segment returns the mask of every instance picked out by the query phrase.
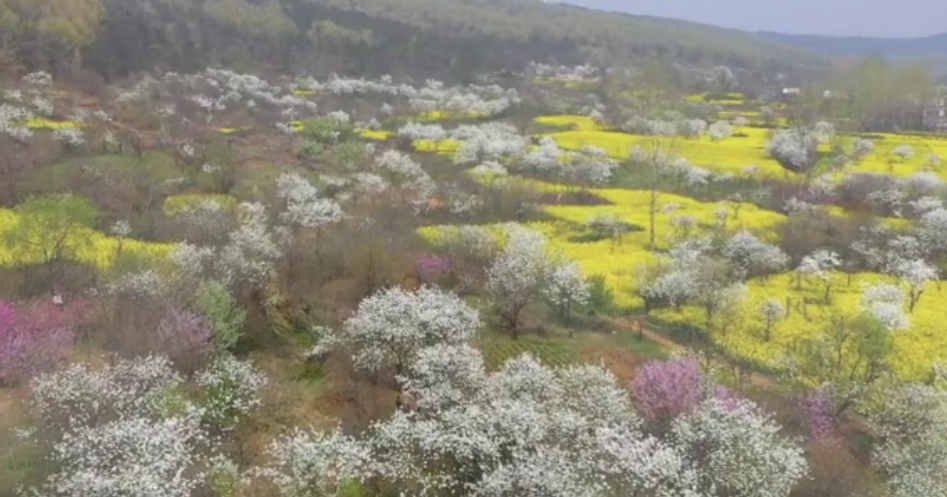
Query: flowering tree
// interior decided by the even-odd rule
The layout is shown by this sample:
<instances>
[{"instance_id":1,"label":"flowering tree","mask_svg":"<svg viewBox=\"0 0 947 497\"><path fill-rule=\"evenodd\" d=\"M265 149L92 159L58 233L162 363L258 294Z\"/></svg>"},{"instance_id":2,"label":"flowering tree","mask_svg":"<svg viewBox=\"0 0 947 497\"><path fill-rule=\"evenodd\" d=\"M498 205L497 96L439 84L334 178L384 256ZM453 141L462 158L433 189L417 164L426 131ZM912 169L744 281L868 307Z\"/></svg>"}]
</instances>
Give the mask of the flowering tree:
<instances>
[{"instance_id":1,"label":"flowering tree","mask_svg":"<svg viewBox=\"0 0 947 497\"><path fill-rule=\"evenodd\" d=\"M449 408L458 405L482 389L487 378L481 353L467 344L455 345L441 343L420 349L415 360L398 380L404 385L413 389L418 395L417 408L423 411L435 411Z\"/></svg>"},{"instance_id":2,"label":"flowering tree","mask_svg":"<svg viewBox=\"0 0 947 497\"><path fill-rule=\"evenodd\" d=\"M75 495L102 495L189 496L196 482L183 473L194 461L194 444L199 439L198 418L188 414L163 420L153 418L160 410L163 393L180 383L181 379L173 372L168 361L154 357L118 363L115 367L97 371L81 364L36 378L31 386L30 408L37 425L34 434L38 443L44 444L59 467L41 487L44 494L66 496Z\"/></svg>"},{"instance_id":3,"label":"flowering tree","mask_svg":"<svg viewBox=\"0 0 947 497\"><path fill-rule=\"evenodd\" d=\"M374 473L371 463L370 447L361 441L344 434L339 429L329 432L323 432L296 428L293 432L277 439L271 444L268 453L270 460L267 465L259 469L258 473L263 480L273 485L281 497L296 497L308 495L335 495L346 481L357 481L371 478Z\"/></svg>"},{"instance_id":4,"label":"flowering tree","mask_svg":"<svg viewBox=\"0 0 947 497\"><path fill-rule=\"evenodd\" d=\"M890 494L894 497L918 497L924 495L947 495L947 485L942 476L947 470L947 438L944 433L947 428L947 398L943 392L933 387L924 385L905 384L887 390L880 405L869 414L880 440L873 453L873 459L885 475Z\"/></svg>"},{"instance_id":5,"label":"flowering tree","mask_svg":"<svg viewBox=\"0 0 947 497\"><path fill-rule=\"evenodd\" d=\"M53 463L53 472L32 490L41 495L68 497L79 495L100 496L189 497L205 483L203 469L212 469L221 457L212 455L218 448L204 428L201 417L215 410L198 409L185 395L184 379L175 373L168 360L160 357L146 357L133 360L123 360L110 367L94 369L85 364L79 364L37 377L31 385L28 407L36 424L27 436L29 441ZM197 381L198 387L207 387L213 391L207 395L213 399L221 383ZM255 406L259 402L244 396L238 406ZM249 381L245 376L229 375L238 382ZM216 407L212 402L204 407Z\"/></svg>"},{"instance_id":6,"label":"flowering tree","mask_svg":"<svg viewBox=\"0 0 947 497\"><path fill-rule=\"evenodd\" d=\"M889 284L878 284L872 286L868 286L864 289L861 301L862 310L873 317L890 330L900 330L909 327L909 321L903 310L904 304L904 293L898 286Z\"/></svg>"},{"instance_id":7,"label":"flowering tree","mask_svg":"<svg viewBox=\"0 0 947 497\"><path fill-rule=\"evenodd\" d=\"M699 404L694 411L675 420L672 430L677 443L683 446L701 470L701 487L704 491L717 492L735 496L783 497L788 496L796 483L806 476L808 468L802 449L795 440L782 436L780 426L758 407L749 401L741 400L724 401L717 398L709 398Z\"/></svg>"},{"instance_id":8,"label":"flowering tree","mask_svg":"<svg viewBox=\"0 0 947 497\"><path fill-rule=\"evenodd\" d=\"M851 146L852 150L851 155L857 162L874 151L875 145L873 141L863 138L854 138Z\"/></svg>"},{"instance_id":9,"label":"flowering tree","mask_svg":"<svg viewBox=\"0 0 947 497\"><path fill-rule=\"evenodd\" d=\"M280 219L292 225L310 228L318 228L340 221L343 214L340 206L336 202L320 197L315 187L306 179L295 173L284 173L277 179L277 195L285 204L285 211L280 214Z\"/></svg>"},{"instance_id":10,"label":"flowering tree","mask_svg":"<svg viewBox=\"0 0 947 497\"><path fill-rule=\"evenodd\" d=\"M696 138L702 135L707 130L708 126L707 122L702 119L687 119L679 122L678 133L683 136L690 138Z\"/></svg>"},{"instance_id":11,"label":"flowering tree","mask_svg":"<svg viewBox=\"0 0 947 497\"><path fill-rule=\"evenodd\" d=\"M416 255L414 258L414 264L415 272L421 280L426 283L433 283L451 271L452 267L450 258L433 253L425 252Z\"/></svg>"},{"instance_id":12,"label":"flowering tree","mask_svg":"<svg viewBox=\"0 0 947 497\"><path fill-rule=\"evenodd\" d=\"M717 121L710 125L708 129L708 135L711 140L718 141L732 136L732 130L730 124L726 121L720 120L722 121Z\"/></svg>"},{"instance_id":13,"label":"flowering tree","mask_svg":"<svg viewBox=\"0 0 947 497\"><path fill-rule=\"evenodd\" d=\"M896 257L888 264L889 272L908 286L908 306L909 312L913 312L915 307L929 282L937 280L939 276L936 268L925 261L921 259L905 259L900 257Z\"/></svg>"},{"instance_id":14,"label":"flowering tree","mask_svg":"<svg viewBox=\"0 0 947 497\"><path fill-rule=\"evenodd\" d=\"M789 264L789 258L780 248L762 241L748 231L742 229L729 239L723 249L723 255L746 272L748 277L761 276L781 271Z\"/></svg>"},{"instance_id":15,"label":"flowering tree","mask_svg":"<svg viewBox=\"0 0 947 497\"><path fill-rule=\"evenodd\" d=\"M505 321L516 338L520 314L523 308L539 294L545 284L551 266L547 251L547 241L543 235L531 229L513 223L506 230L507 238L505 246L487 271L487 289L499 314Z\"/></svg>"},{"instance_id":16,"label":"flowering tree","mask_svg":"<svg viewBox=\"0 0 947 497\"><path fill-rule=\"evenodd\" d=\"M599 214L589 219L587 223L588 228L595 233L597 237L610 240L614 243L621 243L622 234L629 230L628 224L622 222L615 214L609 213L605 214Z\"/></svg>"},{"instance_id":17,"label":"flowering tree","mask_svg":"<svg viewBox=\"0 0 947 497\"><path fill-rule=\"evenodd\" d=\"M593 146L584 146L577 153L569 154L570 160L562 170L562 174L568 179L589 188L606 184L611 178L614 170L617 166L617 162L607 157L605 151Z\"/></svg>"},{"instance_id":18,"label":"flowering tree","mask_svg":"<svg viewBox=\"0 0 947 497\"><path fill-rule=\"evenodd\" d=\"M763 321L764 328L763 333L765 341L769 341L771 337L772 328L778 321L785 318L787 314L787 311L783 305L778 301L771 299L766 299L760 304L759 313Z\"/></svg>"},{"instance_id":19,"label":"flowering tree","mask_svg":"<svg viewBox=\"0 0 947 497\"><path fill-rule=\"evenodd\" d=\"M556 310L560 319L568 318L570 310L577 306L585 305L589 301L590 295L590 284L583 274L581 269L576 263L569 261L562 261L555 264L547 275L542 294Z\"/></svg>"},{"instance_id":20,"label":"flowering tree","mask_svg":"<svg viewBox=\"0 0 947 497\"><path fill-rule=\"evenodd\" d=\"M287 497L335 492L348 481L396 487L413 495L471 495L476 496L523 495L711 495L721 489L735 496L784 496L806 471L799 446L777 434L778 427L752 403L721 395L708 395L672 422L672 430L660 438L644 432L626 392L605 367L582 365L552 370L528 355L507 361L497 372L485 374L480 354L464 345L443 344L421 349L401 379L420 392L419 409L412 412L396 411L392 417L377 422L359 438L344 436L338 430L325 433L299 431L273 444L273 462L259 473Z\"/></svg>"},{"instance_id":21,"label":"flowering tree","mask_svg":"<svg viewBox=\"0 0 947 497\"><path fill-rule=\"evenodd\" d=\"M947 246L947 208L934 208L922 214L919 220L919 234L921 239L931 248L938 248Z\"/></svg>"},{"instance_id":22,"label":"flowering tree","mask_svg":"<svg viewBox=\"0 0 947 497\"><path fill-rule=\"evenodd\" d=\"M490 122L478 125L462 125L454 129L450 134L450 138L460 143L454 154L454 163L460 165L481 163L488 160L497 160L503 157L511 157L518 156L526 150L528 143L526 139L518 134L515 127L509 124L500 122Z\"/></svg>"},{"instance_id":23,"label":"flowering tree","mask_svg":"<svg viewBox=\"0 0 947 497\"><path fill-rule=\"evenodd\" d=\"M766 145L766 150L769 155L787 170L798 173L806 173L818 162L818 153L817 149L818 141L811 131L801 128L794 128L786 130L778 130L773 133Z\"/></svg>"},{"instance_id":24,"label":"flowering tree","mask_svg":"<svg viewBox=\"0 0 947 497\"><path fill-rule=\"evenodd\" d=\"M241 225L231 233L227 244L222 248L216 263L219 272L225 281L232 286L261 287L269 281L273 274L276 261L282 256L282 251L267 223L268 219L263 205L255 203L241 203Z\"/></svg>"},{"instance_id":25,"label":"flowering tree","mask_svg":"<svg viewBox=\"0 0 947 497\"><path fill-rule=\"evenodd\" d=\"M485 496L508 495L575 495L608 491L626 494L641 492L661 495L672 490L691 489L696 478L694 471L671 447L641 432L627 396L607 370L592 366L580 366L554 371L543 366L531 357L525 356L508 362L462 402L442 410L413 414L396 413L392 418L373 427L369 441L379 478L420 495L455 493Z\"/></svg>"},{"instance_id":26,"label":"flowering tree","mask_svg":"<svg viewBox=\"0 0 947 497\"><path fill-rule=\"evenodd\" d=\"M913 149L908 145L903 144L894 147L891 152L891 154L897 157L903 162L912 157L913 157L914 153Z\"/></svg>"},{"instance_id":27,"label":"flowering tree","mask_svg":"<svg viewBox=\"0 0 947 497\"><path fill-rule=\"evenodd\" d=\"M803 258L797 270L799 274L817 278L824 284L824 295L823 299L827 304L830 300L830 294L832 286L832 272L842 265L837 253L828 250L820 249Z\"/></svg>"},{"instance_id":28,"label":"flowering tree","mask_svg":"<svg viewBox=\"0 0 947 497\"><path fill-rule=\"evenodd\" d=\"M216 243L220 240L225 238L229 229L232 225L232 209L228 209L218 201L211 199L203 199L197 202L190 203L172 211L171 214L173 218L183 224L184 238L187 242L198 243Z\"/></svg>"},{"instance_id":29,"label":"flowering tree","mask_svg":"<svg viewBox=\"0 0 947 497\"><path fill-rule=\"evenodd\" d=\"M646 188L649 193L649 249L654 250L656 246L656 217L660 208L659 201L662 187L664 182L670 179L680 180L688 184L698 185L708 183L709 171L691 165L685 158L676 154L676 131L668 136L658 136L651 139L647 142L647 148L637 145L632 149L630 159L642 173Z\"/></svg>"},{"instance_id":30,"label":"flowering tree","mask_svg":"<svg viewBox=\"0 0 947 497\"><path fill-rule=\"evenodd\" d=\"M409 150L413 150L413 143L418 140L426 140L436 144L445 139L448 135L441 125L437 124L423 124L410 122L398 129L397 134L397 138L400 146L404 149Z\"/></svg>"},{"instance_id":31,"label":"flowering tree","mask_svg":"<svg viewBox=\"0 0 947 497\"><path fill-rule=\"evenodd\" d=\"M55 318L56 309L45 306L36 306L32 308L17 307L0 301L0 386L13 384L30 378L35 374L45 371L57 365L63 359L67 347L72 343L74 323ZM76 312L70 312L65 315L74 319L78 317Z\"/></svg>"},{"instance_id":32,"label":"flowering tree","mask_svg":"<svg viewBox=\"0 0 947 497\"><path fill-rule=\"evenodd\" d=\"M695 274L697 263L709 249L705 239L686 241L674 246L666 256L659 259L657 263L653 265L639 267L637 277L638 281L637 286L645 301L646 308L650 308L652 302L664 302L675 307L679 307L689 302L697 296L696 287L690 283L695 279Z\"/></svg>"},{"instance_id":33,"label":"flowering tree","mask_svg":"<svg viewBox=\"0 0 947 497\"><path fill-rule=\"evenodd\" d=\"M937 168L941 164L942 160L938 154L934 153L931 153L925 156L925 162L927 166L933 169Z\"/></svg>"},{"instance_id":34,"label":"flowering tree","mask_svg":"<svg viewBox=\"0 0 947 497\"><path fill-rule=\"evenodd\" d=\"M381 291L361 301L353 316L345 321L341 330L326 330L313 350L312 355L321 355L336 349L344 348L350 351L356 367L373 371L393 367L400 373L406 365L410 363L419 349L437 344L465 344L475 336L481 324L477 312L453 294L435 288L425 286L412 293L398 288Z\"/></svg>"},{"instance_id":35,"label":"flowering tree","mask_svg":"<svg viewBox=\"0 0 947 497\"><path fill-rule=\"evenodd\" d=\"M219 430L233 429L253 410L261 404L260 394L267 383L267 377L248 362L241 361L229 354L223 354L196 375L196 384L201 390L202 397L200 401L202 419Z\"/></svg>"},{"instance_id":36,"label":"flowering tree","mask_svg":"<svg viewBox=\"0 0 947 497\"><path fill-rule=\"evenodd\" d=\"M179 365L189 366L213 350L212 335L212 328L202 316L187 310L179 309L172 309L158 322L157 333L161 346L160 350L170 359Z\"/></svg>"},{"instance_id":37,"label":"flowering tree","mask_svg":"<svg viewBox=\"0 0 947 497\"><path fill-rule=\"evenodd\" d=\"M808 392L798 400L798 406L803 415L807 431L808 440L813 443L822 444L835 443L835 406L830 392L825 388L818 388Z\"/></svg>"},{"instance_id":38,"label":"flowering tree","mask_svg":"<svg viewBox=\"0 0 947 497\"><path fill-rule=\"evenodd\" d=\"M679 357L663 361L651 361L637 368L631 388L637 411L649 422L659 424L667 423L683 414L689 414L697 405L701 398L701 373L699 364L696 358L688 357Z\"/></svg>"},{"instance_id":39,"label":"flowering tree","mask_svg":"<svg viewBox=\"0 0 947 497\"><path fill-rule=\"evenodd\" d=\"M715 258L707 257L702 257L694 274L695 278L693 282L695 289L693 302L703 308L705 316L705 327L710 331L717 316L733 311L746 299L747 290L746 286L742 281L742 275L739 270L735 270L729 262Z\"/></svg>"}]
</instances>

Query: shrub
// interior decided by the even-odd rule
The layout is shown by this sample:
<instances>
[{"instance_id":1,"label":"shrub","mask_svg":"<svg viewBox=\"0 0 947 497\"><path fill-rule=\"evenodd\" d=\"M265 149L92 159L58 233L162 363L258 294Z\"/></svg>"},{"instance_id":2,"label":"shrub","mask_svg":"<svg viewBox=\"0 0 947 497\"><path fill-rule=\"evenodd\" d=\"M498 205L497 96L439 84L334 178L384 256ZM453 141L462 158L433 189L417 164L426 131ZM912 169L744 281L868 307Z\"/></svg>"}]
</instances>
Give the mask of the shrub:
<instances>
[{"instance_id":1,"label":"shrub","mask_svg":"<svg viewBox=\"0 0 947 497\"><path fill-rule=\"evenodd\" d=\"M615 304L614 292L607 285L604 275L597 274L588 277L589 289L589 297L586 306L591 312L602 314L607 314L614 310Z\"/></svg>"},{"instance_id":2,"label":"shrub","mask_svg":"<svg viewBox=\"0 0 947 497\"><path fill-rule=\"evenodd\" d=\"M355 133L355 128L353 124L326 116L306 120L304 123L304 135L308 138L322 144L332 144L347 141Z\"/></svg>"},{"instance_id":3,"label":"shrub","mask_svg":"<svg viewBox=\"0 0 947 497\"><path fill-rule=\"evenodd\" d=\"M241 337L246 314L237 304L225 286L217 281L210 281L204 283L199 289L195 303L196 309L206 320L211 329L214 348L219 353L233 350Z\"/></svg>"}]
</instances>

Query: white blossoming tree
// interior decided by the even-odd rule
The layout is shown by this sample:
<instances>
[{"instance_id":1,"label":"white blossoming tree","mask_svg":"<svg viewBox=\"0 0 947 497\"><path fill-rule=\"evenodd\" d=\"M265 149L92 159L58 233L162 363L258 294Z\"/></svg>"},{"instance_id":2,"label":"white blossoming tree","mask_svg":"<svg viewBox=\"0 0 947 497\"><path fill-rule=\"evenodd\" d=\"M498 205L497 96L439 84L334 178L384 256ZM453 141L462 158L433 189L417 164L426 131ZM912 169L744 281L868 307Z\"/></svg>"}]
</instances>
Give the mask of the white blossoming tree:
<instances>
[{"instance_id":1,"label":"white blossoming tree","mask_svg":"<svg viewBox=\"0 0 947 497\"><path fill-rule=\"evenodd\" d=\"M112 366L96 369L84 364L78 364L37 377L31 385L28 405L34 425L27 436L34 449L43 451L54 470L33 490L39 495L70 497L81 495L96 497L136 496L143 497L189 497L204 484L204 455L211 455L219 449L202 422L205 412L187 397L184 381L172 368L170 361L159 356L121 361ZM247 391L238 404L244 413L258 405L259 379L244 385L244 377L232 376L229 382L234 389ZM213 395L220 385L210 386L198 380L198 395Z\"/></svg>"},{"instance_id":2,"label":"white blossoming tree","mask_svg":"<svg viewBox=\"0 0 947 497\"><path fill-rule=\"evenodd\" d=\"M691 456L700 470L701 491L708 493L750 497L784 497L789 495L795 484L807 475L808 467L800 444L780 433L781 427L757 406L742 399L725 400L712 397L702 402L694 411L675 420L672 427L673 437Z\"/></svg>"},{"instance_id":3,"label":"white blossoming tree","mask_svg":"<svg viewBox=\"0 0 947 497\"><path fill-rule=\"evenodd\" d=\"M741 230L732 236L726 243L723 249L723 255L746 272L749 277L768 275L782 270L789 264L789 258L780 248L761 240L747 230Z\"/></svg>"},{"instance_id":4,"label":"white blossoming tree","mask_svg":"<svg viewBox=\"0 0 947 497\"><path fill-rule=\"evenodd\" d=\"M769 155L788 171L799 173L808 173L818 161L818 140L812 131L800 127L786 130L778 130L773 133L766 145L766 150Z\"/></svg>"},{"instance_id":5,"label":"white blossoming tree","mask_svg":"<svg viewBox=\"0 0 947 497\"><path fill-rule=\"evenodd\" d=\"M566 319L573 308L587 304L590 297L590 285L578 264L573 261L558 261L548 273L544 287L542 291L543 295L556 311L560 319Z\"/></svg>"},{"instance_id":6,"label":"white blossoming tree","mask_svg":"<svg viewBox=\"0 0 947 497\"><path fill-rule=\"evenodd\" d=\"M216 263L217 269L223 280L233 287L262 287L272 277L276 261L282 256L282 251L274 234L268 225L268 218L263 205L256 203L241 203L240 208L240 226L230 234L228 241L221 250Z\"/></svg>"},{"instance_id":7,"label":"white blossoming tree","mask_svg":"<svg viewBox=\"0 0 947 497\"><path fill-rule=\"evenodd\" d=\"M729 122L721 120L722 121L717 121L710 125L707 132L710 139L714 141L718 141L732 136L733 132Z\"/></svg>"},{"instance_id":8,"label":"white blossoming tree","mask_svg":"<svg viewBox=\"0 0 947 497\"><path fill-rule=\"evenodd\" d=\"M340 206L334 201L320 197L316 188L307 180L298 174L294 173L284 173L277 180L277 197L285 203L285 209L280 215L280 219L294 226L309 228L318 228L335 223L341 220L343 212Z\"/></svg>"},{"instance_id":9,"label":"white blossoming tree","mask_svg":"<svg viewBox=\"0 0 947 497\"><path fill-rule=\"evenodd\" d=\"M884 283L865 287L861 301L862 310L873 317L891 331L906 329L910 323L904 312L904 292L899 286Z\"/></svg>"},{"instance_id":10,"label":"white blossoming tree","mask_svg":"<svg viewBox=\"0 0 947 497\"><path fill-rule=\"evenodd\" d=\"M875 148L874 142L868 139L862 138L856 138L852 140L851 150L852 148L851 155L856 161L860 161L866 156L873 152Z\"/></svg>"},{"instance_id":11,"label":"white blossoming tree","mask_svg":"<svg viewBox=\"0 0 947 497\"><path fill-rule=\"evenodd\" d=\"M891 152L893 155L903 162L912 157L913 157L914 153L913 149L909 145L903 144L894 147Z\"/></svg>"},{"instance_id":12,"label":"white blossoming tree","mask_svg":"<svg viewBox=\"0 0 947 497\"><path fill-rule=\"evenodd\" d=\"M551 265L547 249L547 240L541 233L517 224L510 224L506 231L506 244L487 271L487 289L498 313L516 337L518 333L519 317L524 307L540 294L547 280Z\"/></svg>"},{"instance_id":13,"label":"white blossoming tree","mask_svg":"<svg viewBox=\"0 0 947 497\"><path fill-rule=\"evenodd\" d=\"M412 292L397 288L380 291L359 303L354 315L345 322L340 330L325 329L312 354L318 356L340 348L349 351L357 368L373 371L393 368L400 373L420 349L438 344L462 345L470 341L479 330L481 323L477 312L454 294L426 286Z\"/></svg>"},{"instance_id":14,"label":"white blossoming tree","mask_svg":"<svg viewBox=\"0 0 947 497\"><path fill-rule=\"evenodd\" d=\"M458 405L478 392L482 389L487 377L481 352L465 344L457 345L440 343L419 350L415 360L402 376L398 378L400 382L414 390L418 395L417 408L423 412L443 410Z\"/></svg>"},{"instance_id":15,"label":"white blossoming tree","mask_svg":"<svg viewBox=\"0 0 947 497\"><path fill-rule=\"evenodd\" d=\"M282 496L334 494L346 481L372 482L422 496L451 495L491 496L534 495L586 496L627 495L686 496L713 495L722 490L739 497L784 497L807 472L800 445L780 435L778 426L753 404L740 400L708 400L691 413L674 421L674 431L661 438L646 433L627 392L604 366L581 365L551 370L529 355L507 361L497 372L486 374L479 354L464 346L444 345L422 350L404 376L421 392L418 411L397 411L389 419L378 421L358 439L337 432L297 432L273 444L273 463L260 473L274 483Z\"/></svg>"},{"instance_id":16,"label":"white blossoming tree","mask_svg":"<svg viewBox=\"0 0 947 497\"><path fill-rule=\"evenodd\" d=\"M797 268L797 272L801 275L815 278L822 282L824 288L823 299L827 304L830 301L832 284L832 272L839 268L842 264L837 253L828 250L820 249L804 257Z\"/></svg>"},{"instance_id":17,"label":"white blossoming tree","mask_svg":"<svg viewBox=\"0 0 947 497\"><path fill-rule=\"evenodd\" d=\"M772 299L766 299L760 304L759 311L760 316L763 322L763 336L765 341L770 341L772 330L775 324L787 316L787 310L780 302Z\"/></svg>"},{"instance_id":18,"label":"white blossoming tree","mask_svg":"<svg viewBox=\"0 0 947 497\"><path fill-rule=\"evenodd\" d=\"M947 483L942 476L947 470L947 436L947 397L944 392L932 386L913 384L892 386L883 392L883 398L877 407L871 410L869 416L879 440L872 454L874 463L881 469L892 497L911 497L947 495Z\"/></svg>"},{"instance_id":19,"label":"white blossoming tree","mask_svg":"<svg viewBox=\"0 0 947 497\"><path fill-rule=\"evenodd\" d=\"M707 183L709 172L703 169L691 165L687 159L676 154L676 131L668 136L656 136L647 141L645 146L637 145L632 149L630 158L635 168L639 171L645 183L644 187L649 193L649 249L653 251L656 247L656 219L661 207L659 202L663 185L666 181L677 180L689 184L698 185Z\"/></svg>"},{"instance_id":20,"label":"white blossoming tree","mask_svg":"<svg viewBox=\"0 0 947 497\"><path fill-rule=\"evenodd\" d=\"M570 154L571 160L562 166L562 174L568 179L588 188L604 185L611 179L614 170L617 166L617 162L607 157L605 151L596 147L584 146L576 153Z\"/></svg>"},{"instance_id":21,"label":"white blossoming tree","mask_svg":"<svg viewBox=\"0 0 947 497\"><path fill-rule=\"evenodd\" d=\"M673 491L693 492L696 481L695 469L670 446L642 433L626 392L609 372L601 367L579 366L556 371L546 368L529 355L510 361L483 381L483 386L460 403L443 410L410 414L397 413L392 418L373 427L369 442L377 459L375 467L383 478L418 495L449 493L486 496L513 495L596 495L607 490L625 495L642 492L660 495Z\"/></svg>"},{"instance_id":22,"label":"white blossoming tree","mask_svg":"<svg viewBox=\"0 0 947 497\"><path fill-rule=\"evenodd\" d=\"M922 259L907 259L896 256L888 264L888 271L902 282L908 287L908 310L913 313L914 309L925 290L928 283L938 279L939 275L937 269Z\"/></svg>"}]
</instances>

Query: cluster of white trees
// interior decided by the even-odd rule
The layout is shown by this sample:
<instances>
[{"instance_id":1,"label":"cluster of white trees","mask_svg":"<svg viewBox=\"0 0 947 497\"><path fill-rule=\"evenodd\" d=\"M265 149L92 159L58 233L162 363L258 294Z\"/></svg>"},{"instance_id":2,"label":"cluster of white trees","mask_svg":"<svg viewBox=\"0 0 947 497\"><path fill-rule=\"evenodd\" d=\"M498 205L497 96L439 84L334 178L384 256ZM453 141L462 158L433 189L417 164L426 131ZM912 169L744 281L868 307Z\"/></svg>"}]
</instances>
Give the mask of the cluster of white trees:
<instances>
[{"instance_id":1,"label":"cluster of white trees","mask_svg":"<svg viewBox=\"0 0 947 497\"><path fill-rule=\"evenodd\" d=\"M437 111L453 113L460 115L495 116L519 104L520 98L516 89L505 89L495 85L482 86L477 85L446 87L444 83L433 79L426 80L423 86L417 87L404 83L396 84L391 76L384 76L376 81L332 75L327 81L321 82L311 77L297 78L291 88L337 96L368 96L397 97L407 99L409 107L415 112L428 113Z\"/></svg>"},{"instance_id":2,"label":"cluster of white trees","mask_svg":"<svg viewBox=\"0 0 947 497\"><path fill-rule=\"evenodd\" d=\"M418 395L417 411L397 411L391 418L377 421L365 434L355 438L337 432L299 431L273 444L275 460L266 472L286 496L332 491L347 481L383 482L418 495L604 495L644 493L651 495L708 495L723 491L736 496L785 496L808 471L802 450L796 441L781 434L780 427L762 410L745 399L709 397L671 422L669 431L651 434L637 414L627 390L602 366L581 365L551 370L528 355L507 361L497 372L487 373L480 353L468 345L479 324L476 312L455 296L429 287L411 293L392 289L368 298L339 332L327 332L316 352L346 351L360 367L400 364L398 380Z\"/></svg>"},{"instance_id":3,"label":"cluster of white trees","mask_svg":"<svg viewBox=\"0 0 947 497\"><path fill-rule=\"evenodd\" d=\"M661 119L652 119L641 116L635 116L621 124L621 129L626 132L645 135L668 137L677 136L687 138L698 138L706 134L712 141L718 141L732 136L733 131L729 122L721 120L708 124L704 119L688 119L678 115L672 119L667 118Z\"/></svg>"},{"instance_id":4,"label":"cluster of white trees","mask_svg":"<svg viewBox=\"0 0 947 497\"><path fill-rule=\"evenodd\" d=\"M529 303L540 297L545 297L559 313L561 317L566 317L571 308L586 304L590 294L589 284L577 265L549 248L546 238L539 232L514 223L506 226L504 245L487 270L487 290L498 313L515 335L518 329L520 314Z\"/></svg>"},{"instance_id":5,"label":"cluster of white trees","mask_svg":"<svg viewBox=\"0 0 947 497\"><path fill-rule=\"evenodd\" d=\"M51 471L34 491L39 495L70 497L81 495L108 497L131 495L155 497L189 497L199 489L214 490L211 477L227 469L233 482L238 477L236 465L221 453L222 439L214 436L234 429L260 405L260 395L267 382L266 377L252 365L229 356L223 356L188 379L173 370L168 359L157 357L123 360L110 367L95 369L82 363L37 377L31 384L28 406L34 425L21 435L50 463ZM189 395L184 387L188 383L195 385L196 395Z\"/></svg>"},{"instance_id":6,"label":"cluster of white trees","mask_svg":"<svg viewBox=\"0 0 947 497\"><path fill-rule=\"evenodd\" d=\"M296 173L286 173L277 179L277 194L278 204L270 207L258 202L242 202L236 206L235 223L232 223L225 207L213 200L204 200L180 212L177 217L185 224L188 232L199 236L176 245L170 256L172 261L185 275L196 278L206 278L224 281L235 290L265 287L273 278L276 265L293 241L302 235L302 230L315 230L341 221L343 214L342 208L336 201L324 198L310 182ZM207 233L208 229L221 231L217 236Z\"/></svg>"}]
</instances>

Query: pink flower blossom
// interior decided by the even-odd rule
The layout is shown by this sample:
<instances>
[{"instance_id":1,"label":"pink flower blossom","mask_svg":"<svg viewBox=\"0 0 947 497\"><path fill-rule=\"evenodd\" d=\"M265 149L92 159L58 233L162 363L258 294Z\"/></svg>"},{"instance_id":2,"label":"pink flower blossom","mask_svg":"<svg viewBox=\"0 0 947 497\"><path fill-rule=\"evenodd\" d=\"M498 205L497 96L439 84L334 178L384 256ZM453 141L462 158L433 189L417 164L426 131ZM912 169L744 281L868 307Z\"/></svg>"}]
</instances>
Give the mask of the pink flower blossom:
<instances>
[{"instance_id":1,"label":"pink flower blossom","mask_svg":"<svg viewBox=\"0 0 947 497\"><path fill-rule=\"evenodd\" d=\"M643 417L650 422L670 420L682 414L689 413L695 408L701 397L700 368L696 358L680 357L662 361L651 361L638 368L632 386L632 390L638 410Z\"/></svg>"}]
</instances>

